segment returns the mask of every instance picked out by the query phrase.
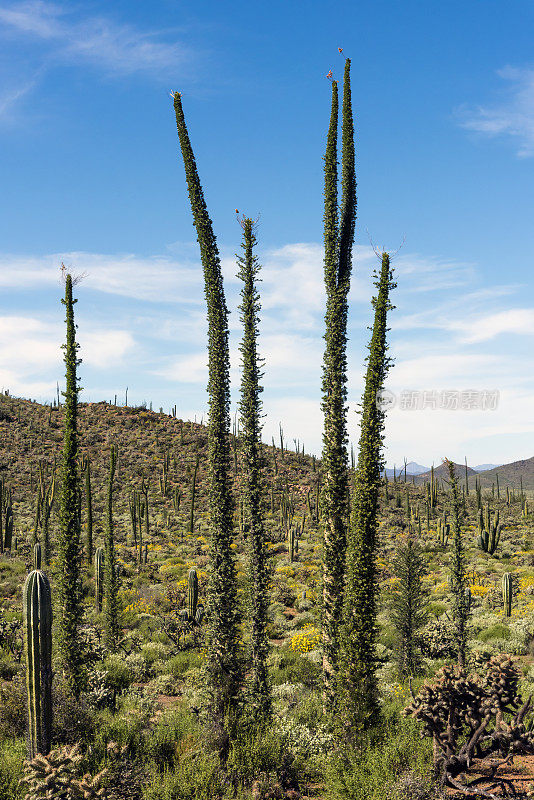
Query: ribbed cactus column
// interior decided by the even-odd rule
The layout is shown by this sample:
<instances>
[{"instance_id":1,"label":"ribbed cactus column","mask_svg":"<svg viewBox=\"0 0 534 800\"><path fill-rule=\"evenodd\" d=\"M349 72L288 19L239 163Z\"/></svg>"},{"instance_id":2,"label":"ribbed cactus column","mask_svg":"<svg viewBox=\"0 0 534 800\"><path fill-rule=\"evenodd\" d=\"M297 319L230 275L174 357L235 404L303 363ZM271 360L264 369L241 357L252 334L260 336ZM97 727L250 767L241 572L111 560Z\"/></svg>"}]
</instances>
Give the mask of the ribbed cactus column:
<instances>
[{"instance_id":1,"label":"ribbed cactus column","mask_svg":"<svg viewBox=\"0 0 534 800\"><path fill-rule=\"evenodd\" d=\"M32 759L39 753L46 755L50 751L52 719L52 698L51 694L52 676L51 656L52 652L52 610L50 585L48 579L44 573L37 569L28 574L23 591L23 615L26 661L27 698L28 706L28 758Z\"/></svg>"},{"instance_id":2,"label":"ribbed cactus column","mask_svg":"<svg viewBox=\"0 0 534 800\"><path fill-rule=\"evenodd\" d=\"M105 559L104 548L100 546L96 549L95 556L95 605L97 613L101 613L102 608L104 585L104 567Z\"/></svg>"},{"instance_id":3,"label":"ribbed cactus column","mask_svg":"<svg viewBox=\"0 0 534 800\"><path fill-rule=\"evenodd\" d=\"M505 616L509 617L511 616L513 593L513 582L512 575L508 572L504 574L502 580L502 591L504 608L504 612Z\"/></svg>"},{"instance_id":4,"label":"ribbed cactus column","mask_svg":"<svg viewBox=\"0 0 534 800\"><path fill-rule=\"evenodd\" d=\"M188 577L188 592L187 605L189 620L194 620L196 616L198 599L198 577L196 569L193 568L189 570Z\"/></svg>"}]
</instances>

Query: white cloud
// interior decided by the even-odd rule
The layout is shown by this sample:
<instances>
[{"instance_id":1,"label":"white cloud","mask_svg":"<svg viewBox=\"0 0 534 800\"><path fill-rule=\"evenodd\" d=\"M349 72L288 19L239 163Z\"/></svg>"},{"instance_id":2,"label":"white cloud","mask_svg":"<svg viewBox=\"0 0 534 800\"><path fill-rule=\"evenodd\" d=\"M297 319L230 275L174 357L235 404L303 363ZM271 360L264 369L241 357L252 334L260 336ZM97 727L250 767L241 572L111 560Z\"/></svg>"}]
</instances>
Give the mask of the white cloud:
<instances>
[{"instance_id":1,"label":"white cloud","mask_svg":"<svg viewBox=\"0 0 534 800\"><path fill-rule=\"evenodd\" d=\"M510 82L510 88L504 101L492 105L458 109L458 114L463 127L481 134L493 137L500 136L510 136L519 142L518 156L525 157L534 155L534 70L507 67L497 72L501 78Z\"/></svg>"},{"instance_id":2,"label":"white cloud","mask_svg":"<svg viewBox=\"0 0 534 800\"><path fill-rule=\"evenodd\" d=\"M0 21L3 25L4 37L9 34L39 40L50 45L48 58L56 62L60 61L77 64L84 61L105 70L115 73L130 74L141 72L159 73L170 68L181 66L191 58L188 47L175 41L168 41L157 31L140 31L131 25L117 24L110 17L94 16L79 20L73 19L73 8L39 0L15 4L0 6Z\"/></svg>"},{"instance_id":3,"label":"white cloud","mask_svg":"<svg viewBox=\"0 0 534 800\"><path fill-rule=\"evenodd\" d=\"M89 289L136 299L157 302L178 302L201 304L203 300L202 287L203 278L200 265L176 262L167 257L157 256L142 258L127 254L119 256L78 252L67 252L40 257L0 256L0 288L33 289L44 286L61 286L61 275L59 267L62 261L73 275L83 275L83 286Z\"/></svg>"},{"instance_id":4,"label":"white cloud","mask_svg":"<svg viewBox=\"0 0 534 800\"><path fill-rule=\"evenodd\" d=\"M14 394L29 397L49 396L55 389L57 377L63 374L63 352L61 348L65 335L64 326L61 322L53 323L35 317L11 315L0 317L0 385L8 389ZM82 359L83 365L100 370L110 369L122 365L136 344L130 331L98 327L84 323L78 333L80 345L79 355Z\"/></svg>"}]
</instances>

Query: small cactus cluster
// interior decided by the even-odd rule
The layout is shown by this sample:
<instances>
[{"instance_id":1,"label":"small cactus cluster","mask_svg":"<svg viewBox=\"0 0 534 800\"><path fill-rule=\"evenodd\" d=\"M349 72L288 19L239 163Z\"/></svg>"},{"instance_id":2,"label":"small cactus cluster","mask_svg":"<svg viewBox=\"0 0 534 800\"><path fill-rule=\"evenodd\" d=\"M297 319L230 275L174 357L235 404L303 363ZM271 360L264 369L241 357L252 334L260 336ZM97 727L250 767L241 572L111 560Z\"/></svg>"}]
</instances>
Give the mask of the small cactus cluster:
<instances>
[{"instance_id":1,"label":"small cactus cluster","mask_svg":"<svg viewBox=\"0 0 534 800\"><path fill-rule=\"evenodd\" d=\"M502 527L499 520L499 511L492 512L488 501L485 510L479 507L478 518L478 522L479 534L478 541L480 549L493 556L499 543Z\"/></svg>"},{"instance_id":2,"label":"small cactus cluster","mask_svg":"<svg viewBox=\"0 0 534 800\"><path fill-rule=\"evenodd\" d=\"M108 770L104 770L94 777L87 774L80 778L76 777L83 757L77 744L73 747L66 746L55 749L46 755L39 754L24 763L24 776L21 780L21 784L26 789L25 800L50 800L50 798L63 798L67 800L93 800L104 797L105 793L102 782Z\"/></svg>"}]
</instances>

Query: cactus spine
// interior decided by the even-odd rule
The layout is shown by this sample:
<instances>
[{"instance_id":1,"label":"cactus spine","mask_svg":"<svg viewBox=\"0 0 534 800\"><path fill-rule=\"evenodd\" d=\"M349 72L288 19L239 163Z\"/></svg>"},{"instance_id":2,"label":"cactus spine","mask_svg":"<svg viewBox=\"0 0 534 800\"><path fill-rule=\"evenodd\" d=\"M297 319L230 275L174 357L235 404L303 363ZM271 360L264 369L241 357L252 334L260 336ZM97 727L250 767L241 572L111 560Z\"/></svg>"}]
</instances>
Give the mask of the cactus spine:
<instances>
[{"instance_id":1,"label":"cactus spine","mask_svg":"<svg viewBox=\"0 0 534 800\"><path fill-rule=\"evenodd\" d=\"M104 585L104 571L105 555L103 547L99 546L96 550L95 555L95 607L97 612L101 614L102 608Z\"/></svg>"},{"instance_id":2,"label":"cactus spine","mask_svg":"<svg viewBox=\"0 0 534 800\"><path fill-rule=\"evenodd\" d=\"M52 720L52 698L51 694L52 678L51 656L52 652L52 610L50 584L46 575L39 570L33 570L27 577L23 591L23 615L26 662L26 673L28 712L28 758L32 759L39 753L46 755L50 751Z\"/></svg>"},{"instance_id":3,"label":"cactus spine","mask_svg":"<svg viewBox=\"0 0 534 800\"><path fill-rule=\"evenodd\" d=\"M512 604L513 594L513 586L512 575L508 572L504 574L502 580L502 592L505 616L510 617L511 615Z\"/></svg>"}]
</instances>

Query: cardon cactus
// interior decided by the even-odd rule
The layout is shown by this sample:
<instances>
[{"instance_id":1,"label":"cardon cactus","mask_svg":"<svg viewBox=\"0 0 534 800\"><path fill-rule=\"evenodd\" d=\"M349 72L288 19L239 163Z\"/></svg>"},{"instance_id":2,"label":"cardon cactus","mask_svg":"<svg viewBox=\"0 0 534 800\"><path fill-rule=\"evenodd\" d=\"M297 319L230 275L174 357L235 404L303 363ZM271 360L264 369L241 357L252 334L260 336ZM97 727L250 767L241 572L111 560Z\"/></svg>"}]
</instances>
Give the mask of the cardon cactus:
<instances>
[{"instance_id":1,"label":"cardon cactus","mask_svg":"<svg viewBox=\"0 0 534 800\"><path fill-rule=\"evenodd\" d=\"M293 526L290 526L288 534L289 542L288 541L289 558L290 562L294 562L295 548L295 530Z\"/></svg>"},{"instance_id":2,"label":"cardon cactus","mask_svg":"<svg viewBox=\"0 0 534 800\"><path fill-rule=\"evenodd\" d=\"M27 700L28 704L28 756L31 760L39 753L46 755L50 751L52 720L52 695L51 691L52 681L52 610L50 584L45 574L39 570L33 570L27 577L23 591L23 615L26 663Z\"/></svg>"},{"instance_id":3,"label":"cardon cactus","mask_svg":"<svg viewBox=\"0 0 534 800\"><path fill-rule=\"evenodd\" d=\"M5 523L4 544L4 549L8 550L12 550L13 524L13 512L11 502L9 498L8 505L6 511Z\"/></svg>"},{"instance_id":4,"label":"cardon cactus","mask_svg":"<svg viewBox=\"0 0 534 800\"><path fill-rule=\"evenodd\" d=\"M33 568L36 570L40 570L41 566L41 560L42 556L41 549L41 545L38 541L34 546L33 551Z\"/></svg>"},{"instance_id":5,"label":"cardon cactus","mask_svg":"<svg viewBox=\"0 0 534 800\"><path fill-rule=\"evenodd\" d=\"M478 514L479 540L479 546L483 551L493 555L495 552L499 543L502 527L499 521L499 511L497 510L492 519L492 513L488 502L484 513L481 507Z\"/></svg>"},{"instance_id":6,"label":"cardon cactus","mask_svg":"<svg viewBox=\"0 0 534 800\"><path fill-rule=\"evenodd\" d=\"M437 523L437 535L440 542L443 547L447 547L448 540L450 533L450 524L446 522L446 516L444 519L438 518Z\"/></svg>"},{"instance_id":7,"label":"cardon cactus","mask_svg":"<svg viewBox=\"0 0 534 800\"><path fill-rule=\"evenodd\" d=\"M104 569L105 557L104 548L100 546L96 549L95 556L95 606L98 613L102 612L102 607L104 587Z\"/></svg>"},{"instance_id":8,"label":"cardon cactus","mask_svg":"<svg viewBox=\"0 0 534 800\"><path fill-rule=\"evenodd\" d=\"M502 590L504 609L505 616L510 617L511 615L512 604L513 594L513 584L512 575L508 572L504 574L502 580Z\"/></svg>"},{"instance_id":9,"label":"cardon cactus","mask_svg":"<svg viewBox=\"0 0 534 800\"><path fill-rule=\"evenodd\" d=\"M195 568L190 568L188 575L188 585L187 606L188 616L191 621L195 620L197 611L198 595L198 576Z\"/></svg>"}]
</instances>

